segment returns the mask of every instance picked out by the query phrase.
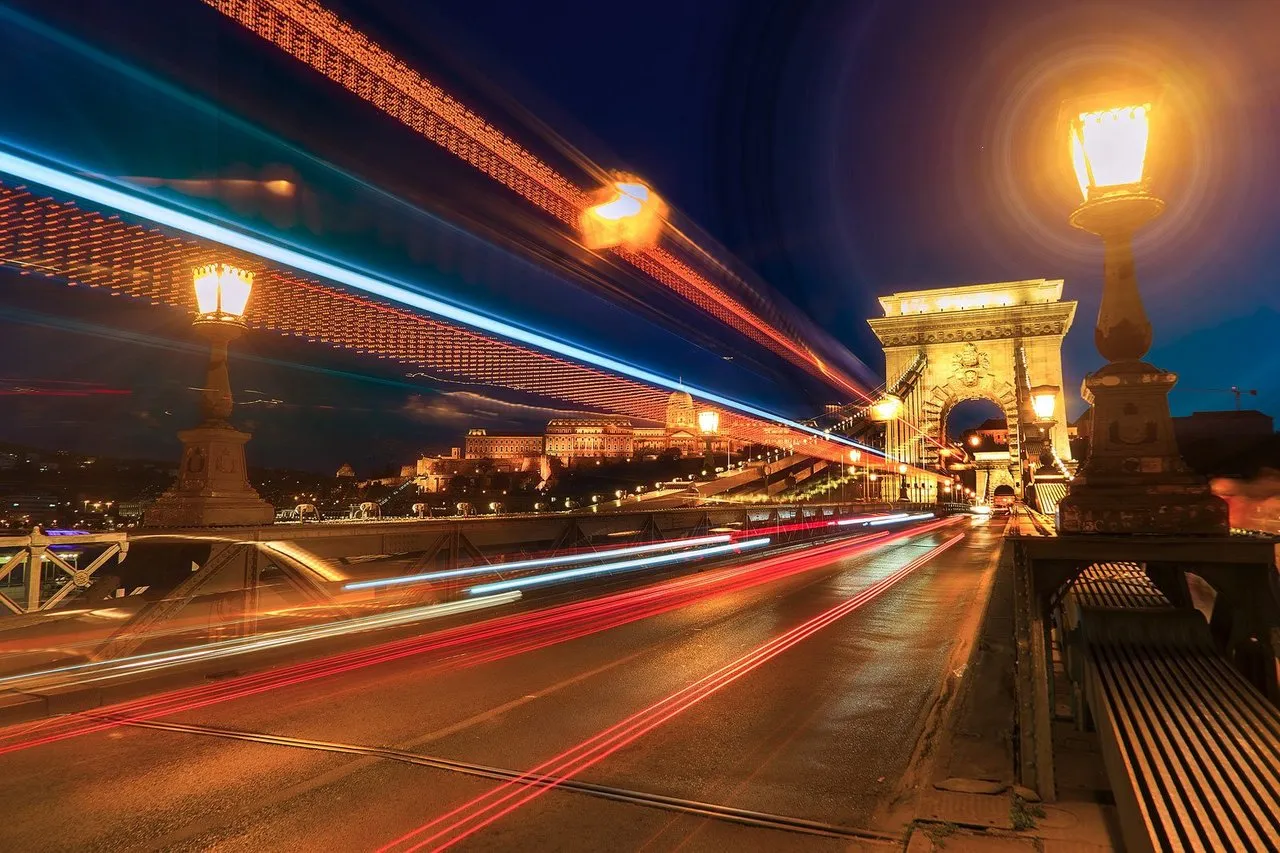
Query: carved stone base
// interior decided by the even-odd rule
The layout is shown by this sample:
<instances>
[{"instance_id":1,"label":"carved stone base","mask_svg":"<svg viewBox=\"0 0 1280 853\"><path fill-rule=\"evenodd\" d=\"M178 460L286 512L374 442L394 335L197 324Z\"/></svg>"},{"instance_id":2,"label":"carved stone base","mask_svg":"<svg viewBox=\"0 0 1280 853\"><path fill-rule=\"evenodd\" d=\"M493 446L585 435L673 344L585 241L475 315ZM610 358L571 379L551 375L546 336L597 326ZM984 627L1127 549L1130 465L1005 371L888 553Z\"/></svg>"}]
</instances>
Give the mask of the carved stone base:
<instances>
[{"instance_id":1,"label":"carved stone base","mask_svg":"<svg viewBox=\"0 0 1280 853\"><path fill-rule=\"evenodd\" d=\"M1211 493L1205 480L1187 468L1178 451L1166 396L1178 377L1141 361L1114 362L1085 378L1084 396L1092 405L1092 435L1090 456L1073 481L1068 495L1059 505L1059 534L1121 533L1130 534L1227 535L1229 528L1226 502Z\"/></svg>"},{"instance_id":2,"label":"carved stone base","mask_svg":"<svg viewBox=\"0 0 1280 853\"><path fill-rule=\"evenodd\" d=\"M244 446L251 436L227 426L207 425L178 433L185 447L177 483L163 494L145 513L144 522L147 527L193 527L264 524L273 522L275 513L271 504L261 499L248 481L245 463Z\"/></svg>"}]
</instances>

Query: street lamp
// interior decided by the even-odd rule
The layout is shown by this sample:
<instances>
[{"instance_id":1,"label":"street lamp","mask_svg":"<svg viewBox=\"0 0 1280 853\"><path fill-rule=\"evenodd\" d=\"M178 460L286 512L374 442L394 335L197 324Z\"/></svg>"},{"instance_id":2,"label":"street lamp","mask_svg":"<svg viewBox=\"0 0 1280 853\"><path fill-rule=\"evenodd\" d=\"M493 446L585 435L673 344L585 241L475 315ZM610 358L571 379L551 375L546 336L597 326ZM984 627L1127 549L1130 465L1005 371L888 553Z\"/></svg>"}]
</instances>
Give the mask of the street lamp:
<instances>
[{"instance_id":1,"label":"street lamp","mask_svg":"<svg viewBox=\"0 0 1280 853\"><path fill-rule=\"evenodd\" d=\"M856 448L849 451L849 461L853 464L855 481L859 487L857 491L857 499L862 500L866 500L865 490L861 481L858 465L862 457L862 452Z\"/></svg>"},{"instance_id":2,"label":"street lamp","mask_svg":"<svg viewBox=\"0 0 1280 853\"><path fill-rule=\"evenodd\" d=\"M706 410L699 413L697 417L699 429L705 437L706 445L706 455L709 466L711 463L713 437L720 432L720 414L713 410ZM726 471L731 465L731 453L728 440L726 437Z\"/></svg>"},{"instance_id":3,"label":"street lamp","mask_svg":"<svg viewBox=\"0 0 1280 853\"><path fill-rule=\"evenodd\" d=\"M580 218L580 226L584 245L593 250L620 246L636 251L655 245L658 240L667 211L667 206L647 185L633 178L627 178L609 183L597 192L594 204L584 210Z\"/></svg>"},{"instance_id":4,"label":"street lamp","mask_svg":"<svg viewBox=\"0 0 1280 853\"><path fill-rule=\"evenodd\" d=\"M218 262L194 269L193 284L198 314L192 326L210 342L210 357L202 393L201 422L196 428L178 432L184 447L178 482L159 497L145 515L148 526L203 526L271 523L274 519L273 506L260 498L248 481L243 448L251 436L234 428L228 421L234 407L227 364L228 344L246 331L244 316L253 285L254 273Z\"/></svg>"},{"instance_id":5,"label":"street lamp","mask_svg":"<svg viewBox=\"0 0 1280 853\"><path fill-rule=\"evenodd\" d=\"M1083 394L1092 407L1091 453L1059 507L1059 532L1065 534L1100 533L1150 533L1226 535L1229 531L1226 502L1211 493L1206 482L1188 469L1178 452L1167 396L1178 377L1142 361L1151 346L1152 332L1137 285L1132 240L1136 231L1162 213L1166 203L1152 194L1147 152L1159 106L1146 96L1127 93L1077 102L1067 108L1070 155L1084 200L1069 216L1072 226L1100 236L1104 250L1103 294L1095 332L1095 346L1109 363L1085 379Z\"/></svg>"},{"instance_id":6,"label":"street lamp","mask_svg":"<svg viewBox=\"0 0 1280 853\"><path fill-rule=\"evenodd\" d=\"M889 422L897 417L903 405L902 398L892 394L887 394L871 406L871 415L874 420L880 422Z\"/></svg>"},{"instance_id":7,"label":"street lamp","mask_svg":"<svg viewBox=\"0 0 1280 853\"><path fill-rule=\"evenodd\" d=\"M907 489L907 482L906 475L908 471L908 466L904 463L900 463L897 467L897 472L899 476L899 500L905 502L909 500Z\"/></svg>"},{"instance_id":8,"label":"street lamp","mask_svg":"<svg viewBox=\"0 0 1280 853\"><path fill-rule=\"evenodd\" d=\"M1042 422L1052 420L1055 414L1059 387L1054 385L1039 385L1030 389L1032 408L1038 420Z\"/></svg>"}]
</instances>

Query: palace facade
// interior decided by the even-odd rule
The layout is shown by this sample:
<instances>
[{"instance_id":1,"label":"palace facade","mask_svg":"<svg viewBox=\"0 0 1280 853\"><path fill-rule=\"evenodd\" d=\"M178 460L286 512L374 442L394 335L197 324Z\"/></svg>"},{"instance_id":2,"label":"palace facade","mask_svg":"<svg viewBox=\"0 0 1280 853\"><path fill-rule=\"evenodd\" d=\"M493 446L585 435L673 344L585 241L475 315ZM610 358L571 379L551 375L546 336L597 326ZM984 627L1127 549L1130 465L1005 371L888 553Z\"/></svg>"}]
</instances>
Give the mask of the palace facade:
<instances>
[{"instance_id":1,"label":"palace facade","mask_svg":"<svg viewBox=\"0 0 1280 853\"><path fill-rule=\"evenodd\" d=\"M465 438L464 457L468 459L515 460L545 455L570 466L612 459L628 459L636 456L657 455L674 449L682 455L701 453L707 441L697 428L697 416L691 396L684 391L672 392L668 400L665 426L634 426L630 421L605 417L552 419L542 434L490 434L486 429L470 429ZM728 450L729 438L714 437L711 451L722 454Z\"/></svg>"}]
</instances>

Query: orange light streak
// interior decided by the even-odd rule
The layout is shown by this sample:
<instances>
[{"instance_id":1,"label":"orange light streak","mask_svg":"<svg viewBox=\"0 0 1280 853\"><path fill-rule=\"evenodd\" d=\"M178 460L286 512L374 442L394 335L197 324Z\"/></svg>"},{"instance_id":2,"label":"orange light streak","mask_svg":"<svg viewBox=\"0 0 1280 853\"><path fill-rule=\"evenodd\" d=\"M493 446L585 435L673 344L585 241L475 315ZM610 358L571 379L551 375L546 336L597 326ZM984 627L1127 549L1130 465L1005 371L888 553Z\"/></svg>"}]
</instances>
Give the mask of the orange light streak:
<instances>
[{"instance_id":1,"label":"orange light streak","mask_svg":"<svg viewBox=\"0 0 1280 853\"><path fill-rule=\"evenodd\" d=\"M368 37L313 0L203 0L211 6L459 158L565 224L575 228L592 198L570 181ZM861 384L824 364L805 344L784 333L659 245L636 252L620 246L612 251L705 312L813 374L864 400L868 399Z\"/></svg>"}]
</instances>

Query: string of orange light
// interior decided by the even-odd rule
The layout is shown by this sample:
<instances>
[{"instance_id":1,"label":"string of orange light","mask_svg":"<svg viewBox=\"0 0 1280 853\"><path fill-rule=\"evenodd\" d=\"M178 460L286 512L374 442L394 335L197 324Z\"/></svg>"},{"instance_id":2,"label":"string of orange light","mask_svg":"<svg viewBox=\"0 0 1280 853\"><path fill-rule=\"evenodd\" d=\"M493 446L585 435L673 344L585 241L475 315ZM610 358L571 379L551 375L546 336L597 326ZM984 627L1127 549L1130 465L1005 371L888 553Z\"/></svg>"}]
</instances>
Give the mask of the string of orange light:
<instances>
[{"instance_id":1,"label":"string of orange light","mask_svg":"<svg viewBox=\"0 0 1280 853\"><path fill-rule=\"evenodd\" d=\"M134 223L34 192L23 186L0 184L0 263L27 275L34 274L194 312L193 266L218 260L255 273L255 288L245 317L249 326L385 358L459 384L494 386L615 415L651 421L663 420L669 391L435 318L275 267L254 256L217 243ZM833 461L841 459L847 448L774 422L756 418L715 405L699 404L720 414L720 435L738 442L788 448Z\"/></svg>"},{"instance_id":2,"label":"string of orange light","mask_svg":"<svg viewBox=\"0 0 1280 853\"><path fill-rule=\"evenodd\" d=\"M438 145L565 224L574 226L589 202L589 194L411 68L407 64L313 0L205 0L203 1ZM828 366L806 343L778 328L660 244L640 250L614 248L616 255L713 317L857 399L870 400L863 385L835 366Z\"/></svg>"}]
</instances>

